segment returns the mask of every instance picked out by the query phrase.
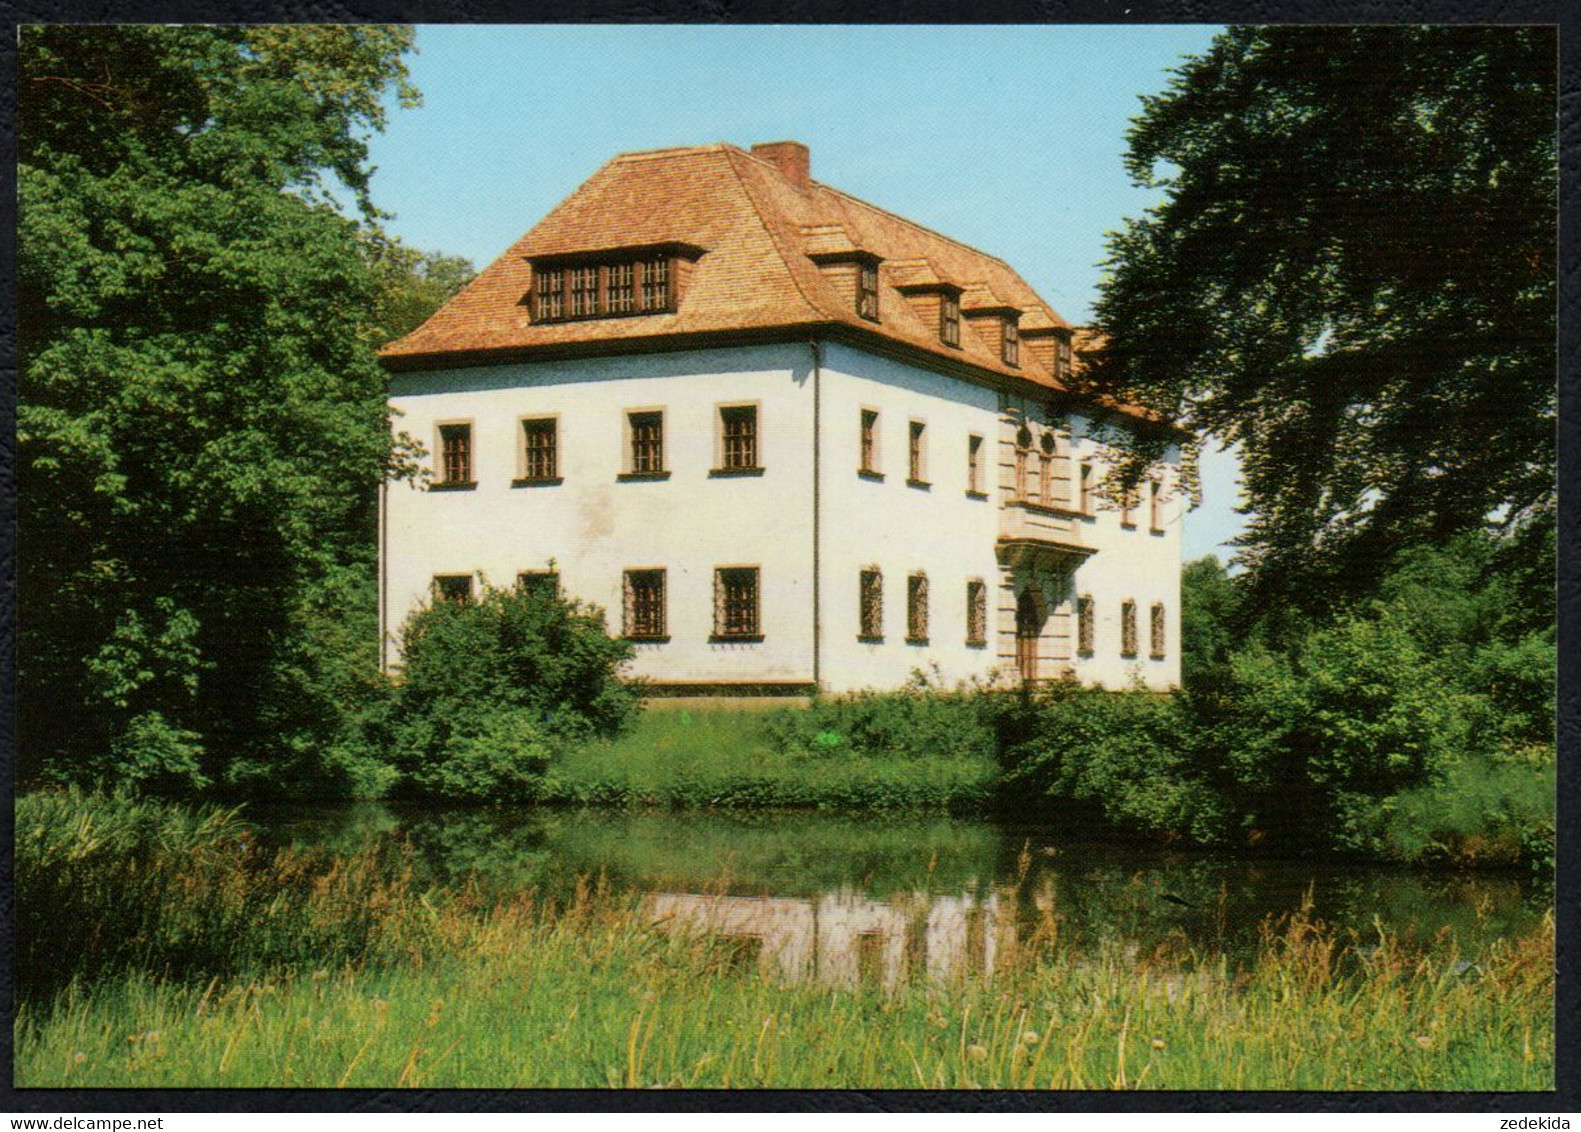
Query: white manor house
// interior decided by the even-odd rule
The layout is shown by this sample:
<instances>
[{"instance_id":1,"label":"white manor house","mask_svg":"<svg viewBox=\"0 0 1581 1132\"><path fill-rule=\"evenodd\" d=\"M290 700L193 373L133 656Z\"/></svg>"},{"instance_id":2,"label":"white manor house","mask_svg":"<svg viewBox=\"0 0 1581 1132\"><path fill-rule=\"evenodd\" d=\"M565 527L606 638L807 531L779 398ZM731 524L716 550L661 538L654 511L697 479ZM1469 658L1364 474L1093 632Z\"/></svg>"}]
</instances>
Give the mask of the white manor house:
<instances>
[{"instance_id":1,"label":"white manor house","mask_svg":"<svg viewBox=\"0 0 1581 1132\"><path fill-rule=\"evenodd\" d=\"M466 600L479 583L542 585L604 607L612 630L635 642L634 671L662 694L795 693L897 687L919 668L957 679L1045 680L1067 675L1109 687L1171 688L1179 681L1180 435L1139 495L1122 507L1104 498L1105 429L1173 429L1146 411L1072 390L1073 329L1004 262L810 179L807 147L785 141L743 149L723 144L620 155L605 165L421 327L383 350L396 426L432 452L429 483L387 485L381 513L381 621L385 665L398 666L399 629L411 610L432 599Z\"/></svg>"}]
</instances>

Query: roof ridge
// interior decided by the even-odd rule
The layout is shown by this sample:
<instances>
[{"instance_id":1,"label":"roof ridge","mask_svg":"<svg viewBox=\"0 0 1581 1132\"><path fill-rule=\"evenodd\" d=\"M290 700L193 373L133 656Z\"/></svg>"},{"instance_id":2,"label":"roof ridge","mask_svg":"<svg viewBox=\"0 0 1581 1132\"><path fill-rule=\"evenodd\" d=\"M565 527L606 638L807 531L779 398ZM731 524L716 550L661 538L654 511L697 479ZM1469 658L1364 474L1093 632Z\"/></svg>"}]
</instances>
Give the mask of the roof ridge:
<instances>
[{"instance_id":1,"label":"roof ridge","mask_svg":"<svg viewBox=\"0 0 1581 1132\"><path fill-rule=\"evenodd\" d=\"M769 222L734 161L734 155L753 156L738 148L721 142L721 150L731 171L764 231L777 253L785 270L798 294L813 313L827 318L830 314L809 296L803 287L797 272L792 266L790 258L773 226ZM753 158L764 164L778 171L777 166L757 158Z\"/></svg>"},{"instance_id":2,"label":"roof ridge","mask_svg":"<svg viewBox=\"0 0 1581 1132\"><path fill-rule=\"evenodd\" d=\"M666 147L648 150L627 151L616 154L607 163L644 161L711 152L718 152L728 148L734 148L723 142L716 142L699 145Z\"/></svg>"}]
</instances>

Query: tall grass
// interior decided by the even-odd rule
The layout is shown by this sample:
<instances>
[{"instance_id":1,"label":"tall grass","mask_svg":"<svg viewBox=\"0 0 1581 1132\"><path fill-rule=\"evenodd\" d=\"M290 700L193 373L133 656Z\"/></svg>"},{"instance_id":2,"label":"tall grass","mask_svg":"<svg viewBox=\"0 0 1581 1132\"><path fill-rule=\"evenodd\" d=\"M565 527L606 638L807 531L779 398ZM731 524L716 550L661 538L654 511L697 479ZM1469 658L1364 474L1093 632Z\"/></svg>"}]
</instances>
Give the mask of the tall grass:
<instances>
[{"instance_id":1,"label":"tall grass","mask_svg":"<svg viewBox=\"0 0 1581 1132\"><path fill-rule=\"evenodd\" d=\"M1238 972L1215 954L1129 955L1118 943L1077 955L1048 942L1011 949L989 977L904 982L790 983L763 974L728 943L658 928L626 902L590 892L551 920L517 904L476 922L464 942L420 966L368 969L302 968L228 980L184 983L138 973L19 1012L15 1028L17 1086L591 1087L1417 1089L1551 1089L1552 919L1532 938L1491 948L1470 965L1454 952L1410 953L1388 938L1354 954L1320 926L1298 919L1270 931L1254 962Z\"/></svg>"},{"instance_id":2,"label":"tall grass","mask_svg":"<svg viewBox=\"0 0 1581 1132\"><path fill-rule=\"evenodd\" d=\"M467 893L425 894L414 890L410 856L401 845L382 841L346 857L313 850L262 851L236 809L187 807L123 795L101 796L73 789L24 795L16 804L17 986L21 998L38 998L75 979L130 969L167 972L175 976L225 974L249 967L297 963L364 963L372 959L418 961L440 941L438 916L421 914L439 901L464 902Z\"/></svg>"}]
</instances>

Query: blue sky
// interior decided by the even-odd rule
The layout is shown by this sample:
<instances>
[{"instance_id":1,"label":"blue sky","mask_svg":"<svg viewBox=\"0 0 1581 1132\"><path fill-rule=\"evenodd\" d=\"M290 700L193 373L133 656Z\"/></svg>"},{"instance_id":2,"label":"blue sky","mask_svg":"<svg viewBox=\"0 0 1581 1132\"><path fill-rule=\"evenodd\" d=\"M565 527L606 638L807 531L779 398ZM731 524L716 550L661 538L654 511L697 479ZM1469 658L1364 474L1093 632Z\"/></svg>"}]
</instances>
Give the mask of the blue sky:
<instances>
[{"instance_id":1,"label":"blue sky","mask_svg":"<svg viewBox=\"0 0 1581 1132\"><path fill-rule=\"evenodd\" d=\"M396 215L389 227L410 244L488 263L617 152L724 141L742 145L793 137L811 147L813 177L1008 260L1046 300L1074 323L1087 320L1101 273L1105 234L1155 202L1154 194L1131 186L1121 164L1127 122L1140 111L1140 95L1162 91L1170 66L1207 46L1215 29L1208 26L813 27L424 25L410 66L425 105L391 112L388 129L372 141L375 201ZM1209 452L1203 460L1204 503L1186 519L1186 557L1211 552L1239 529L1233 456Z\"/></svg>"}]
</instances>

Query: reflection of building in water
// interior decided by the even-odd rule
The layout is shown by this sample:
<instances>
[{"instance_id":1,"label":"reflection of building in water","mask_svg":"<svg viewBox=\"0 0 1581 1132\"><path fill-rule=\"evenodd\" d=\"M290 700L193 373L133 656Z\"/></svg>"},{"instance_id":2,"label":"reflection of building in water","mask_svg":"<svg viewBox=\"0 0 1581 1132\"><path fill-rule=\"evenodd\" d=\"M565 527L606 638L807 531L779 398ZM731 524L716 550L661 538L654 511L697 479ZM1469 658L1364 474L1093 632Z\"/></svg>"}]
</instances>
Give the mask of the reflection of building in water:
<instances>
[{"instance_id":1,"label":"reflection of building in water","mask_svg":"<svg viewBox=\"0 0 1581 1132\"><path fill-rule=\"evenodd\" d=\"M845 891L812 898L737 897L662 892L649 897L650 912L656 920L753 945L760 969L798 980L810 978L845 986L868 980L894 987L913 968L925 970L931 979L946 979L962 973L991 973L998 953L1014 940L1014 923L1002 914L997 894L980 899L970 895L916 898L910 902L881 902Z\"/></svg>"}]
</instances>

